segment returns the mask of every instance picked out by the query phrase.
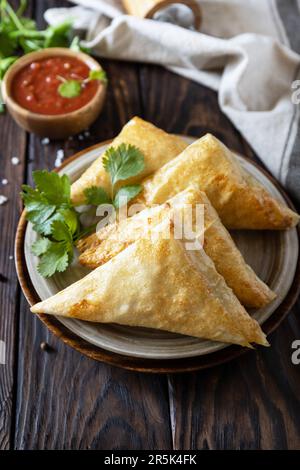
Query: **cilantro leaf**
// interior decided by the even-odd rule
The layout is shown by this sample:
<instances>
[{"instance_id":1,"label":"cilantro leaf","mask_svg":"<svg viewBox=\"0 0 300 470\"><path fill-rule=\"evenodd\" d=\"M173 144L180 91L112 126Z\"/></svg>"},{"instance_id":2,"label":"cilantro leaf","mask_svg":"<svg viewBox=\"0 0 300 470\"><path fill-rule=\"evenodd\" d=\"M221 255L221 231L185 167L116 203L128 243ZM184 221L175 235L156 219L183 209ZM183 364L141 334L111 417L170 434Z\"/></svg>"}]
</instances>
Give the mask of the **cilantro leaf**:
<instances>
[{"instance_id":1,"label":"cilantro leaf","mask_svg":"<svg viewBox=\"0 0 300 470\"><path fill-rule=\"evenodd\" d=\"M77 80L67 80L60 84L58 88L58 92L62 97L67 98L72 98L77 97L80 95L82 88L81 82Z\"/></svg>"},{"instance_id":2,"label":"cilantro leaf","mask_svg":"<svg viewBox=\"0 0 300 470\"><path fill-rule=\"evenodd\" d=\"M92 186L93 187L86 188L84 192L86 204L98 206L104 204L110 204L112 203L111 199L104 189L100 187Z\"/></svg>"},{"instance_id":3,"label":"cilantro leaf","mask_svg":"<svg viewBox=\"0 0 300 470\"><path fill-rule=\"evenodd\" d=\"M46 220L52 216L55 210L55 205L49 203L45 196L36 189L34 189L26 185L22 185L23 192L21 193L26 209L26 214L27 220L31 221L35 227L35 225L43 224Z\"/></svg>"},{"instance_id":4,"label":"cilantro leaf","mask_svg":"<svg viewBox=\"0 0 300 470\"><path fill-rule=\"evenodd\" d=\"M46 252L42 255L39 263L37 268L39 273L44 277L49 277L53 276L57 272L64 272L67 268L70 261L68 252L67 252L63 243L56 242L50 242L50 245Z\"/></svg>"},{"instance_id":5,"label":"cilantro leaf","mask_svg":"<svg viewBox=\"0 0 300 470\"><path fill-rule=\"evenodd\" d=\"M17 56L9 56L11 57L1 58L0 59L0 80L2 80L5 74L8 69L18 58ZM0 44L1 42L1 36L0 38Z\"/></svg>"},{"instance_id":6,"label":"cilantro leaf","mask_svg":"<svg viewBox=\"0 0 300 470\"><path fill-rule=\"evenodd\" d=\"M58 213L61 217L60 221L61 220L63 220L68 227L72 235L76 234L79 229L79 224L80 226L78 213L72 208L62 208L58 210Z\"/></svg>"},{"instance_id":7,"label":"cilantro leaf","mask_svg":"<svg viewBox=\"0 0 300 470\"><path fill-rule=\"evenodd\" d=\"M80 52L81 51L86 53L90 53L90 49L89 48L82 45L79 36L75 36L72 41L70 45L70 49L76 52Z\"/></svg>"},{"instance_id":8,"label":"cilantro leaf","mask_svg":"<svg viewBox=\"0 0 300 470\"><path fill-rule=\"evenodd\" d=\"M108 82L107 76L106 72L102 69L103 70L90 70L89 75L89 80L98 80L104 83L105 84L109 83Z\"/></svg>"},{"instance_id":9,"label":"cilantro leaf","mask_svg":"<svg viewBox=\"0 0 300 470\"><path fill-rule=\"evenodd\" d=\"M130 144L124 143L117 147L118 148L111 147L106 151L103 160L103 164L105 169L110 175L113 187L119 180L125 180L138 174L142 172L145 167L144 157L141 151L136 147Z\"/></svg>"},{"instance_id":10,"label":"cilantro leaf","mask_svg":"<svg viewBox=\"0 0 300 470\"><path fill-rule=\"evenodd\" d=\"M49 172L45 170L38 170L33 172L33 178L36 185L37 190L47 198L48 202L57 205L64 204L62 203L69 204L70 202L71 184L68 176L64 175L60 176L57 172Z\"/></svg>"},{"instance_id":11,"label":"cilantro leaf","mask_svg":"<svg viewBox=\"0 0 300 470\"><path fill-rule=\"evenodd\" d=\"M39 239L32 245L31 249L32 253L36 255L36 256L40 256L45 253L47 252L47 251L50 247L52 242L47 238L43 237Z\"/></svg>"},{"instance_id":12,"label":"cilantro leaf","mask_svg":"<svg viewBox=\"0 0 300 470\"><path fill-rule=\"evenodd\" d=\"M63 221L63 219L60 213L55 211L49 218L39 223L36 223L33 228L39 234L48 236L51 235L51 231L52 223L55 221L59 220Z\"/></svg>"},{"instance_id":13,"label":"cilantro leaf","mask_svg":"<svg viewBox=\"0 0 300 470\"><path fill-rule=\"evenodd\" d=\"M72 20L66 20L60 24L48 27L45 31L46 41L45 39L44 48L55 47L67 47L70 43L70 38L72 26Z\"/></svg>"},{"instance_id":14,"label":"cilantro leaf","mask_svg":"<svg viewBox=\"0 0 300 470\"><path fill-rule=\"evenodd\" d=\"M0 57L5 58L12 55L15 51L18 43L17 40L10 37L10 33L2 27L0 30Z\"/></svg>"},{"instance_id":15,"label":"cilantro leaf","mask_svg":"<svg viewBox=\"0 0 300 470\"><path fill-rule=\"evenodd\" d=\"M122 205L126 204L140 193L142 189L142 185L133 185L129 186L125 186L120 189L119 190L116 194L114 200L114 206L119 209Z\"/></svg>"},{"instance_id":16,"label":"cilantro leaf","mask_svg":"<svg viewBox=\"0 0 300 470\"><path fill-rule=\"evenodd\" d=\"M51 229L51 233L54 240L64 243L67 251L72 251L72 245L73 241L72 234L67 224L60 220L55 220L52 224Z\"/></svg>"}]
</instances>

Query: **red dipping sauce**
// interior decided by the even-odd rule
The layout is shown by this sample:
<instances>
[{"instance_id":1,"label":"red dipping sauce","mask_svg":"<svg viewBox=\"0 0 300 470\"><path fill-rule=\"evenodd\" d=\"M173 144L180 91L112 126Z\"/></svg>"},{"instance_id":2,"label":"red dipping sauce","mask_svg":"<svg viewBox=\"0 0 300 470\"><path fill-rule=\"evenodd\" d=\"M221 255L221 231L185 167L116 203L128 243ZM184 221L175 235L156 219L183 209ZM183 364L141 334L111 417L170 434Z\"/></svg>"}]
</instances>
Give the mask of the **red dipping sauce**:
<instances>
[{"instance_id":1,"label":"red dipping sauce","mask_svg":"<svg viewBox=\"0 0 300 470\"><path fill-rule=\"evenodd\" d=\"M89 77L90 68L85 63L75 58L59 56L35 61L21 69L14 78L12 84L12 96L17 103L24 108L35 113L46 115L58 115L72 112L81 108L87 104L95 95L100 85L98 80L91 80L83 86L79 96L71 98L64 98L58 93L58 88L62 81L58 76L68 80L76 80L81 81Z\"/></svg>"}]
</instances>

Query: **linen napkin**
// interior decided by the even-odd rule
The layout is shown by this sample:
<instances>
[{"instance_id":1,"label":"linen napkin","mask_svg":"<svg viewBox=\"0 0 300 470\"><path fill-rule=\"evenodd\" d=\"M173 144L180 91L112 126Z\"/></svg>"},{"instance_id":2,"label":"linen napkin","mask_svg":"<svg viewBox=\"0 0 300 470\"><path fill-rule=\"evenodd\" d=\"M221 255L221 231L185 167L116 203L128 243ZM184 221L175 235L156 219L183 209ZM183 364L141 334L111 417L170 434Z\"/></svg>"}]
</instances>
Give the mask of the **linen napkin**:
<instances>
[{"instance_id":1,"label":"linen napkin","mask_svg":"<svg viewBox=\"0 0 300 470\"><path fill-rule=\"evenodd\" d=\"M300 36L299 32L300 16L300 0L210 0L199 0L203 14L203 22L199 32L192 29L186 8L172 7L158 16L159 21L141 19L124 14L120 0L76 0L77 7L46 10L45 18L51 25L72 16L75 29L86 31L86 45L91 48L94 54L102 57L160 64L174 72L218 91L219 104L221 109L239 130L266 166L281 182L296 200L300 203L300 117L297 96L297 88L300 84L295 81L300 78Z\"/></svg>"}]
</instances>

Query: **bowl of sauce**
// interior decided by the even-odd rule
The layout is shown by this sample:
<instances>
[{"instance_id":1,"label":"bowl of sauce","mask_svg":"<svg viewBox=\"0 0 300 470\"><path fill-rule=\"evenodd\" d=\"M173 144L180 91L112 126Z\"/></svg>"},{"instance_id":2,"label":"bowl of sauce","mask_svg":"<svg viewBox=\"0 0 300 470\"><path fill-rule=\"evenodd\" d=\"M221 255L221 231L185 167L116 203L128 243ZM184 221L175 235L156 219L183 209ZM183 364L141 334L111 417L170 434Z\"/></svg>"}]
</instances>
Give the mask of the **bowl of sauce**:
<instances>
[{"instance_id":1,"label":"bowl of sauce","mask_svg":"<svg viewBox=\"0 0 300 470\"><path fill-rule=\"evenodd\" d=\"M9 112L20 126L26 130L44 137L59 139L74 135L88 128L96 119L103 107L106 94L106 83L105 74L99 63L87 54L70 50L66 48L50 48L28 54L17 60L10 68L4 77L2 93Z\"/></svg>"}]
</instances>

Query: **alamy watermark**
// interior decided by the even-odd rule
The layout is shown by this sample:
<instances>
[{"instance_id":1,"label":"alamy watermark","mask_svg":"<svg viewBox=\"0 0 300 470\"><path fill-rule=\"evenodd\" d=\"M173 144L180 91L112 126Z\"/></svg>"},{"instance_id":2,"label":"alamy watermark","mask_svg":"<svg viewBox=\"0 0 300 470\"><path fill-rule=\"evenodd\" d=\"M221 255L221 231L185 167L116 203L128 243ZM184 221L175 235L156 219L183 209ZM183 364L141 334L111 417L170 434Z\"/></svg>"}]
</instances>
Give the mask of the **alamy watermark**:
<instances>
[{"instance_id":1,"label":"alamy watermark","mask_svg":"<svg viewBox=\"0 0 300 470\"><path fill-rule=\"evenodd\" d=\"M5 365L6 363L6 345L4 341L0 340L0 365Z\"/></svg>"},{"instance_id":2,"label":"alamy watermark","mask_svg":"<svg viewBox=\"0 0 300 470\"><path fill-rule=\"evenodd\" d=\"M293 91L291 99L293 104L297 105L300 104L300 80L295 80L294 82L293 80L291 87L294 91Z\"/></svg>"},{"instance_id":3,"label":"alamy watermark","mask_svg":"<svg viewBox=\"0 0 300 470\"><path fill-rule=\"evenodd\" d=\"M291 346L292 349L294 350L291 356L291 360L294 365L299 365L300 363L300 340L294 340Z\"/></svg>"},{"instance_id":4,"label":"alamy watermark","mask_svg":"<svg viewBox=\"0 0 300 470\"><path fill-rule=\"evenodd\" d=\"M170 239L171 236L178 240L184 241L187 250L198 250L203 248L205 227L205 208L204 204L183 204L178 207L173 207L167 203L163 205L154 205L146 212L142 212L147 208L142 204L133 204L128 208L126 198L117 212L111 204L103 204L98 206L96 214L101 219L96 228L96 233L99 239L102 241L108 238L117 242L132 242L132 230L134 226L135 238L142 239L147 239L153 242L159 238ZM117 222L122 229L113 231L104 229Z\"/></svg>"}]
</instances>

